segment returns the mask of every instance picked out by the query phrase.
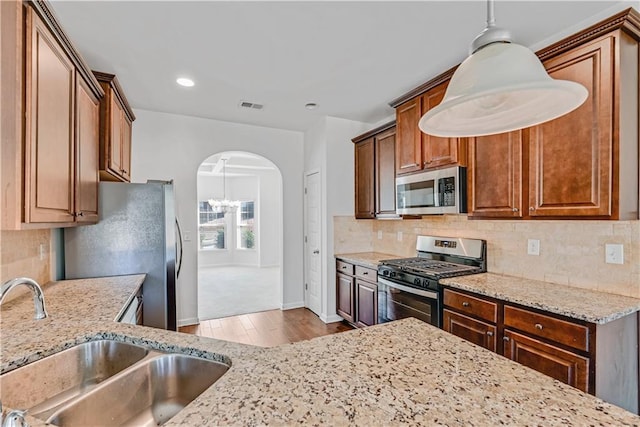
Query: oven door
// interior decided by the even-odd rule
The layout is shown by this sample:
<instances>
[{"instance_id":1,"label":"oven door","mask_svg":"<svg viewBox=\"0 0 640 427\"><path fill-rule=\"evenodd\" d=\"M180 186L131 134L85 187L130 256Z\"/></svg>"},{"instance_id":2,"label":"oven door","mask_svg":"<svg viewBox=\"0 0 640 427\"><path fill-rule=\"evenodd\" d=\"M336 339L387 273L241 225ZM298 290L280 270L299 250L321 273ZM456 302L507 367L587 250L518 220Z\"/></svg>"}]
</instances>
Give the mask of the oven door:
<instances>
[{"instance_id":1,"label":"oven door","mask_svg":"<svg viewBox=\"0 0 640 427\"><path fill-rule=\"evenodd\" d=\"M383 278L378 278L378 323L383 323L410 317L414 317L435 326L440 327L440 323L441 299L439 293L434 291L414 288L391 281Z\"/></svg>"}]
</instances>

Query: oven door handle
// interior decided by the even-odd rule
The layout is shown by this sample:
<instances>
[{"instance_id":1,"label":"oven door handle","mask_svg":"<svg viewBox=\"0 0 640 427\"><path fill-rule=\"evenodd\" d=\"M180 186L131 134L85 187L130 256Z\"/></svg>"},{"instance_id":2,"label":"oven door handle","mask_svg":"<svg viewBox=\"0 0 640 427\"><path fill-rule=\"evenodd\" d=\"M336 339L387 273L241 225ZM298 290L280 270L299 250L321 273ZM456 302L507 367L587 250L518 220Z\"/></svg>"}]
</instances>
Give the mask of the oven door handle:
<instances>
[{"instance_id":1,"label":"oven door handle","mask_svg":"<svg viewBox=\"0 0 640 427\"><path fill-rule=\"evenodd\" d=\"M378 278L378 282L401 291L426 297L432 299L438 299L438 293L436 292L423 290L414 288L396 283L383 278Z\"/></svg>"}]
</instances>

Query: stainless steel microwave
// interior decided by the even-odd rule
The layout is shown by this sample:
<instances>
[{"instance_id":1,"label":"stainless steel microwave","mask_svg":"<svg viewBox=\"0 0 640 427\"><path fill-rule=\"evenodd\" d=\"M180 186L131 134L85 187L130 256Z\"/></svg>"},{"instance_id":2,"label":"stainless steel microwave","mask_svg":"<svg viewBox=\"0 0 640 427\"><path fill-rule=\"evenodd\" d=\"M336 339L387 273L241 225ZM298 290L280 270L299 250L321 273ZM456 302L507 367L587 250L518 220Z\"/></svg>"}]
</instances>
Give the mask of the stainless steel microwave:
<instances>
[{"instance_id":1,"label":"stainless steel microwave","mask_svg":"<svg viewBox=\"0 0 640 427\"><path fill-rule=\"evenodd\" d=\"M400 215L422 215L456 213L467 213L467 176L465 167L456 166L447 168L423 172L396 178L396 212Z\"/></svg>"}]
</instances>

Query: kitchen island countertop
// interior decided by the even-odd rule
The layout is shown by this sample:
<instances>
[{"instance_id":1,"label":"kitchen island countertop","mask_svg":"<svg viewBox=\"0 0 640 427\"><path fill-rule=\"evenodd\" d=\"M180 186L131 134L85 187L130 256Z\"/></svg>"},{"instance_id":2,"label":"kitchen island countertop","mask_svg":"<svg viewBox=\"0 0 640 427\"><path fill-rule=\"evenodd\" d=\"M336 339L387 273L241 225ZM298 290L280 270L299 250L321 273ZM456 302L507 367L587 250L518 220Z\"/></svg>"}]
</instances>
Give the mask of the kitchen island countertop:
<instances>
[{"instance_id":1,"label":"kitchen island countertop","mask_svg":"<svg viewBox=\"0 0 640 427\"><path fill-rule=\"evenodd\" d=\"M112 338L141 344L164 350L179 351L219 360L231 365L230 371L165 425L262 425L267 424L390 425L563 425L640 425L640 417L520 365L415 319L408 319L272 348L261 348L151 328L116 323L112 321L130 296L110 297L117 287L106 285L112 278L106 278L104 286L90 295L92 300L101 300L103 309L86 309L86 282L78 280L47 285L44 290L51 317L41 321L32 320L33 303L30 298L19 298L2 306L2 372L89 339ZM27 418L33 426L45 424L32 417Z\"/></svg>"}]
</instances>

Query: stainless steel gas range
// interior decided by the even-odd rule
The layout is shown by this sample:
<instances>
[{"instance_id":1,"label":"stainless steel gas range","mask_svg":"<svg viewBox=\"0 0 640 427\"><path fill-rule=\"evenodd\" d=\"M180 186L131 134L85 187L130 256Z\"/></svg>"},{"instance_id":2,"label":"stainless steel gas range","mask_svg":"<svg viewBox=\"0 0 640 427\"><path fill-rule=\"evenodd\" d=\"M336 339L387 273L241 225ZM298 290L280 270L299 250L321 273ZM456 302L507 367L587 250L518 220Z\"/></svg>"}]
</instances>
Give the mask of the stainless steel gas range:
<instances>
[{"instance_id":1,"label":"stainless steel gas range","mask_svg":"<svg viewBox=\"0 0 640 427\"><path fill-rule=\"evenodd\" d=\"M439 282L443 278L486 272L486 241L477 239L424 236L418 236L416 247L418 256L411 258L383 260L378 268L378 324L409 317L414 317L439 327L442 323L442 287Z\"/></svg>"}]
</instances>

